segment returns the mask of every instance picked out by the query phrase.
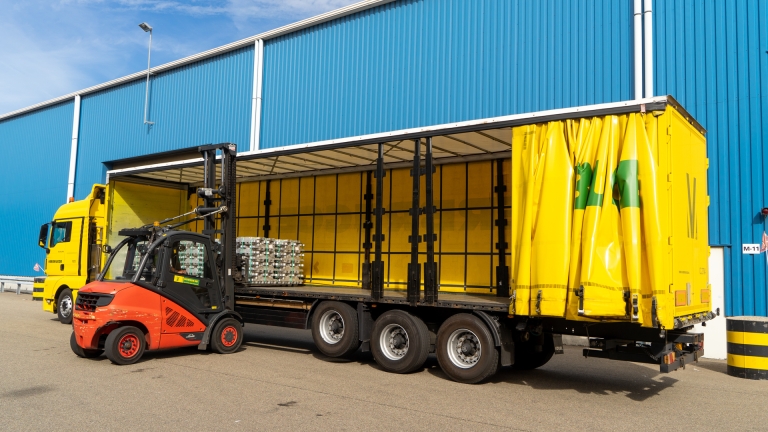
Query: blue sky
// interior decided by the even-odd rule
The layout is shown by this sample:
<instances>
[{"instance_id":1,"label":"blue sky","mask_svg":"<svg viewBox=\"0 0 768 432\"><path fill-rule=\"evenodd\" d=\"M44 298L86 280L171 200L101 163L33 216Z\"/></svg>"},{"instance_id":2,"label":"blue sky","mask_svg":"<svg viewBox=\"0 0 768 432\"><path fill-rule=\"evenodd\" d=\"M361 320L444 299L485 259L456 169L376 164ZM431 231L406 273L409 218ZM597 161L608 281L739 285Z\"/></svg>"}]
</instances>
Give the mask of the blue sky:
<instances>
[{"instance_id":1,"label":"blue sky","mask_svg":"<svg viewBox=\"0 0 768 432\"><path fill-rule=\"evenodd\" d=\"M0 0L0 110L2 114L132 73L146 69L148 35L137 26L144 20L153 26L152 64L157 65L171 61L353 3L357 0L121 0Z\"/></svg>"}]
</instances>

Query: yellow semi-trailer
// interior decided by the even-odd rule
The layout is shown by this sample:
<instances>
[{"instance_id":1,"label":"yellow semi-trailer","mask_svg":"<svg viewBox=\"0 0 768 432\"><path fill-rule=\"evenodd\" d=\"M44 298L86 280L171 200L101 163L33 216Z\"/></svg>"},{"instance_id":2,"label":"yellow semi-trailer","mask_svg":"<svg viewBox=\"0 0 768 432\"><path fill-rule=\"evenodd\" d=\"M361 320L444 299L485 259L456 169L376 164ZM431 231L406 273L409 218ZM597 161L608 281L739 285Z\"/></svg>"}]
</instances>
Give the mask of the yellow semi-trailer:
<instances>
[{"instance_id":1,"label":"yellow semi-trailer","mask_svg":"<svg viewBox=\"0 0 768 432\"><path fill-rule=\"evenodd\" d=\"M345 356L358 349L369 350L384 370L403 374L421 367L428 352L434 352L447 376L461 382L478 382L492 375L499 365L527 369L543 366L560 347L561 334L590 336L589 356L655 363L666 373L703 354L703 335L688 332L694 324L711 319L708 277L706 158L704 131L671 96L517 115L271 149L238 153L235 172L223 175L218 167L214 177L235 190L236 236L299 240L305 247L304 284L291 286L248 283L240 277L242 260L220 249L224 277L234 277L234 310L245 322L311 329L318 350L331 357ZM202 205L201 198L216 196L216 188L203 190L206 174L201 157L170 161L167 154L139 167L133 160L114 161L108 175L106 244L115 245L120 241L119 231L188 212ZM217 238L223 234L197 221L185 228Z\"/></svg>"}]
</instances>

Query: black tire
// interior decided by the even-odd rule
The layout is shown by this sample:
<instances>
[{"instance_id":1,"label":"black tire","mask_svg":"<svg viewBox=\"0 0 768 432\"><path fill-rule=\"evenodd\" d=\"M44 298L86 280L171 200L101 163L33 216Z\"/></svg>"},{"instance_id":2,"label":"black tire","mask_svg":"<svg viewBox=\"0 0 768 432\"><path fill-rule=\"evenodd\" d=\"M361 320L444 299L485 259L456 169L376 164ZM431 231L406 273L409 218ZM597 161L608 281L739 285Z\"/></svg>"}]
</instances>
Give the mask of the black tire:
<instances>
[{"instance_id":1,"label":"black tire","mask_svg":"<svg viewBox=\"0 0 768 432\"><path fill-rule=\"evenodd\" d=\"M538 338L534 337L526 341L521 339L515 341L515 361L513 365L513 369L520 370L531 370L542 366L548 362L552 357L555 351L554 342L552 334L544 334ZM541 350L537 352L536 348L537 344L541 346Z\"/></svg>"},{"instance_id":2,"label":"black tire","mask_svg":"<svg viewBox=\"0 0 768 432\"><path fill-rule=\"evenodd\" d=\"M97 350L89 349L84 349L78 345L76 340L76 336L74 332L72 332L70 340L70 346L73 352L78 356L82 358L95 358L100 356L103 352L103 350L95 349Z\"/></svg>"},{"instance_id":3,"label":"black tire","mask_svg":"<svg viewBox=\"0 0 768 432\"><path fill-rule=\"evenodd\" d=\"M210 345L213 351L222 354L227 354L235 352L239 349L243 341L243 326L239 321L233 318L225 318L215 324L214 330L211 334Z\"/></svg>"},{"instance_id":4,"label":"black tire","mask_svg":"<svg viewBox=\"0 0 768 432\"><path fill-rule=\"evenodd\" d=\"M360 345L358 334L358 318L355 309L345 303L333 301L327 301L319 304L313 312L312 319L312 336L315 344L321 353L329 357L335 358L348 357L358 349Z\"/></svg>"},{"instance_id":5,"label":"black tire","mask_svg":"<svg viewBox=\"0 0 768 432\"><path fill-rule=\"evenodd\" d=\"M421 319L401 310L391 310L383 314L376 320L372 330L371 341L371 351L376 362L386 371L403 374L412 372L422 367L428 357L430 344L430 338L428 328Z\"/></svg>"},{"instance_id":6,"label":"black tire","mask_svg":"<svg viewBox=\"0 0 768 432\"><path fill-rule=\"evenodd\" d=\"M465 312L451 316L438 329L436 352L438 361L444 373L455 381L463 383L478 383L492 376L497 370L499 363L499 354L490 331L480 318Z\"/></svg>"},{"instance_id":7,"label":"black tire","mask_svg":"<svg viewBox=\"0 0 768 432\"><path fill-rule=\"evenodd\" d=\"M70 289L66 288L60 294L57 300L57 310L58 320L63 324L71 324L74 307L72 292Z\"/></svg>"},{"instance_id":8,"label":"black tire","mask_svg":"<svg viewBox=\"0 0 768 432\"><path fill-rule=\"evenodd\" d=\"M136 363L142 356L146 345L144 333L138 328L131 326L126 326L115 329L107 336L105 344L105 351L106 355L112 363L119 365L126 365Z\"/></svg>"}]
</instances>

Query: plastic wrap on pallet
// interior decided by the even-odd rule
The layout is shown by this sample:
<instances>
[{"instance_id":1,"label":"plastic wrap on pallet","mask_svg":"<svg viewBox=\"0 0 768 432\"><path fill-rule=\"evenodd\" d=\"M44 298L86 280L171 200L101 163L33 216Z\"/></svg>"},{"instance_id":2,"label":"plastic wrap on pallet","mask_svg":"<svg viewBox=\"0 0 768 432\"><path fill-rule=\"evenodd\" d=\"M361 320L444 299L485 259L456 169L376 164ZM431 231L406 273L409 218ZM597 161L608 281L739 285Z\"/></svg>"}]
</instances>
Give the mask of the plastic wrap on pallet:
<instances>
[{"instance_id":1,"label":"plastic wrap on pallet","mask_svg":"<svg viewBox=\"0 0 768 432\"><path fill-rule=\"evenodd\" d=\"M292 240L273 239L258 237L237 237L236 242L236 251L241 256L243 263L242 270L247 284L267 286L272 285L287 286L302 285L304 281L304 244L298 241Z\"/></svg>"}]
</instances>

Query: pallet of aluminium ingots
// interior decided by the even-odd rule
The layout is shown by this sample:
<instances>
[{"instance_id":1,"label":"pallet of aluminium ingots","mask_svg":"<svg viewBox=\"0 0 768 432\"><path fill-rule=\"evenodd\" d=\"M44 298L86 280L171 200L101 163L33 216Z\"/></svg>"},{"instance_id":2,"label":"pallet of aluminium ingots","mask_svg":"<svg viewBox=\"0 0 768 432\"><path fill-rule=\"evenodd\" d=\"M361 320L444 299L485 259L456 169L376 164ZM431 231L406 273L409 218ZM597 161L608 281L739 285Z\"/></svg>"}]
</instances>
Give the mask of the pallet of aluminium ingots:
<instances>
[{"instance_id":1,"label":"pallet of aluminium ingots","mask_svg":"<svg viewBox=\"0 0 768 432\"><path fill-rule=\"evenodd\" d=\"M237 237L236 242L236 250L243 263L242 273L248 285L257 285L266 286L270 285L289 286L303 285L304 281L304 244L295 240L287 240L257 237Z\"/></svg>"}]
</instances>

